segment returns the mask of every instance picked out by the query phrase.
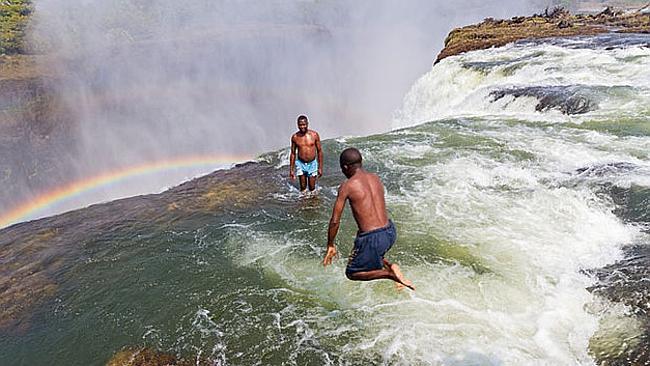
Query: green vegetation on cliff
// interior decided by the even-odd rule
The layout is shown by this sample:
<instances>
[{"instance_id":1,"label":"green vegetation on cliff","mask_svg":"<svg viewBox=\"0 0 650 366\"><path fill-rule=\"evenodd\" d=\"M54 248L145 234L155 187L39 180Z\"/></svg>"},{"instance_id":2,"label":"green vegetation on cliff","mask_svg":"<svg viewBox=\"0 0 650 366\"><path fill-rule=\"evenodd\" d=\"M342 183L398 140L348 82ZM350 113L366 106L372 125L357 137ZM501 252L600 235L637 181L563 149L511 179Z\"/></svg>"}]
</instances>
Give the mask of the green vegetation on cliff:
<instances>
[{"instance_id":1,"label":"green vegetation on cliff","mask_svg":"<svg viewBox=\"0 0 650 366\"><path fill-rule=\"evenodd\" d=\"M31 0L0 0L0 54L8 54L25 53L25 44L24 40L25 36L28 19L33 10Z\"/></svg>"}]
</instances>

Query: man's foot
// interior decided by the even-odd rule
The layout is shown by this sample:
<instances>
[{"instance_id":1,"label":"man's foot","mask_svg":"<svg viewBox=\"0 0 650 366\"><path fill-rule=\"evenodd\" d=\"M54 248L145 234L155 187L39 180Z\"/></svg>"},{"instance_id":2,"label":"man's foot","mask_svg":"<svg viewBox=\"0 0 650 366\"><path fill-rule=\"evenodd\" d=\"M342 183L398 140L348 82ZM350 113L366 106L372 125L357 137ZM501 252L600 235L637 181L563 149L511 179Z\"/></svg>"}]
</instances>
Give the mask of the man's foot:
<instances>
[{"instance_id":1,"label":"man's foot","mask_svg":"<svg viewBox=\"0 0 650 366\"><path fill-rule=\"evenodd\" d=\"M415 291L415 287L413 286L412 282L404 278L404 277L398 265L394 263L389 266L388 270L393 273L396 279L396 286L399 291L405 287L407 287L411 289L411 290Z\"/></svg>"}]
</instances>

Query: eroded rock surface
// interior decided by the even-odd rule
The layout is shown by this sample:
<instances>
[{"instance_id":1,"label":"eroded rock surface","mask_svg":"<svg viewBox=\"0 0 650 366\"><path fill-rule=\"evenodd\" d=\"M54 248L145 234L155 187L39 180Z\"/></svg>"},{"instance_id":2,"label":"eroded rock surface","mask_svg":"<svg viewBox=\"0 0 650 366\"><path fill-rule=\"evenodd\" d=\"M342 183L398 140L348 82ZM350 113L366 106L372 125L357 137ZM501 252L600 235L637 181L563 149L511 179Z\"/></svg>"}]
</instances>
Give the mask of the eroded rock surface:
<instances>
[{"instance_id":1,"label":"eroded rock surface","mask_svg":"<svg viewBox=\"0 0 650 366\"><path fill-rule=\"evenodd\" d=\"M509 20L497 20L489 18L478 24L457 28L451 31L445 41L445 46L435 59L436 63L447 57L469 51L502 46L519 40L526 39L591 35L610 32L641 33L650 33L650 14L641 11L630 13L626 13L609 8L596 15L586 14L573 15L560 7L542 14L538 14L528 17L514 17Z\"/></svg>"}]
</instances>

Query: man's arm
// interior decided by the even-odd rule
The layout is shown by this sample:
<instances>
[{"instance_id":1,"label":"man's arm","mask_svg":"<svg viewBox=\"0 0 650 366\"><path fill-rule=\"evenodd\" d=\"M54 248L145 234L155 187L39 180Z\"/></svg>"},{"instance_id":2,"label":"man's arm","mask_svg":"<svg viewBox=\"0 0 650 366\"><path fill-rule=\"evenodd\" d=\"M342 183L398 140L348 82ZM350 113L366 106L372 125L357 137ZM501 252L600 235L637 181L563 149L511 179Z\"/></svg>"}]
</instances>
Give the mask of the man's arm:
<instances>
[{"instance_id":1,"label":"man's arm","mask_svg":"<svg viewBox=\"0 0 650 366\"><path fill-rule=\"evenodd\" d=\"M327 251L323 263L324 266L331 264L333 258L337 252L335 242L335 238L339 229L341 218L347 196L347 190L344 182L339 189L337 197L333 209L332 215L329 222L327 246Z\"/></svg>"},{"instance_id":2,"label":"man's arm","mask_svg":"<svg viewBox=\"0 0 650 366\"><path fill-rule=\"evenodd\" d=\"M318 173L318 178L322 177L323 163L323 156L321 142L320 137L318 133L315 133L316 135L315 143L317 150Z\"/></svg>"},{"instance_id":3,"label":"man's arm","mask_svg":"<svg viewBox=\"0 0 650 366\"><path fill-rule=\"evenodd\" d=\"M290 162L289 167L290 171L289 173L289 177L291 180L295 180L295 172L294 172L296 153L297 145L294 140L294 135L292 135L291 140Z\"/></svg>"}]
</instances>

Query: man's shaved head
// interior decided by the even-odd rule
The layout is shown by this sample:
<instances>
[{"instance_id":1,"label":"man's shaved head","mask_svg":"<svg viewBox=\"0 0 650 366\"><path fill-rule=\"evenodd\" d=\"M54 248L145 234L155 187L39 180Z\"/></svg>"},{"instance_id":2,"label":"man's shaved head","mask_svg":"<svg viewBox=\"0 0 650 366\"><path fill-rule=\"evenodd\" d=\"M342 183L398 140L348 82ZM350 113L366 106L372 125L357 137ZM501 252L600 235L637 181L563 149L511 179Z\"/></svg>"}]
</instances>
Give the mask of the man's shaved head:
<instances>
[{"instance_id":1,"label":"man's shaved head","mask_svg":"<svg viewBox=\"0 0 650 366\"><path fill-rule=\"evenodd\" d=\"M355 148L347 148L341 153L340 158L340 165L342 166L346 165L347 166L352 166L357 165L361 166L362 162L362 158L361 154L359 150Z\"/></svg>"}]
</instances>

